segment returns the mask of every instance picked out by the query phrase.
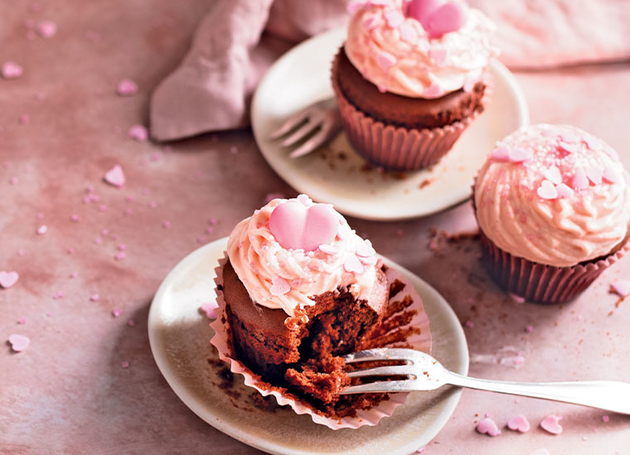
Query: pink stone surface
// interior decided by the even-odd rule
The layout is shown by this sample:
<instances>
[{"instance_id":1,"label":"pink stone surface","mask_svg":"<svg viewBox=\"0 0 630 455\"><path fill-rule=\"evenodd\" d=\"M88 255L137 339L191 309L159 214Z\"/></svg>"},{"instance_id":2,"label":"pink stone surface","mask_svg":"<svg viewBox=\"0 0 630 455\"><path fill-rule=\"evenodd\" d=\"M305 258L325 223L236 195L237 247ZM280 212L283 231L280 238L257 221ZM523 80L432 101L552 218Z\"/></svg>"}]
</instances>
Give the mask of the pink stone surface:
<instances>
[{"instance_id":1,"label":"pink stone surface","mask_svg":"<svg viewBox=\"0 0 630 455\"><path fill-rule=\"evenodd\" d=\"M26 1L0 2L2 61L17 60L29 70L12 81L0 80L0 231L0 270L19 272L19 283L0 292L0 339L18 332L32 341L28 349L16 355L6 343L0 350L0 454L166 453L251 455L262 453L227 436L205 423L184 405L167 384L152 358L147 335L147 317L150 303L161 281L178 261L199 246L197 239L203 233L207 242L226 236L234 225L260 206L268 193L297 194L268 167L248 130L207 135L165 146L148 142L140 144L117 132L147 122L148 96L157 83L179 63L199 20L210 7L208 0L83 2L78 0L40 1L45 18L37 16ZM577 301L561 306L541 306L516 302L494 285L478 262L479 246L474 239L437 243L429 250L432 228L454 232L469 230L472 211L467 204L428 218L395 223L378 223L350 218L352 226L369 237L377 251L413 271L437 289L452 306L461 321L470 321L465 331L473 359L495 358L510 346L526 360L516 368L511 362L473 362L469 373L482 377L518 381L612 379L630 379L627 347L630 342L630 303L609 292L610 284L630 275L630 257L605 272ZM603 411L543 401L465 390L453 417L424 451L432 455L529 453L543 447L553 454L627 453L630 418L614 415L603 425ZM516 74L530 104L533 122L571 123L601 137L619 152L624 163L630 169L630 151L627 146L627 103L620 102L630 76L630 63ZM488 411L500 427L518 413L537 423L550 414L563 415L563 434L553 437L538 427L525 434L505 431L494 439L476 433L474 421ZM27 40L23 24L27 21L52 20L60 30L51 40ZM103 174L120 163L128 180L122 189L104 183ZM135 80L142 89L133 97L119 97L112 90L122 78ZM36 235L41 212L48 230L47 235ZM115 260L120 243L130 252L124 260ZM27 111L31 119L27 125L16 121ZM93 242L105 228L110 231L99 244ZM210 219L214 230L205 233Z\"/></svg>"}]
</instances>

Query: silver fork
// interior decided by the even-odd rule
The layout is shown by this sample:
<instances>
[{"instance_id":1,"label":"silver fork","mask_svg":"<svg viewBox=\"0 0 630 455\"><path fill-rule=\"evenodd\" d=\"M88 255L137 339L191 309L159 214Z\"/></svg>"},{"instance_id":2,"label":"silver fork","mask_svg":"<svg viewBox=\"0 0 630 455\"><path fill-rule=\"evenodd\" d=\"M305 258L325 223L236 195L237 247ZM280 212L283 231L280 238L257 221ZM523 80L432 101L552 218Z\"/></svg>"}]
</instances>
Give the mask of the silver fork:
<instances>
[{"instance_id":1,"label":"silver fork","mask_svg":"<svg viewBox=\"0 0 630 455\"><path fill-rule=\"evenodd\" d=\"M286 121L276 130L270 135L271 139L275 140L284 136L281 143L282 147L291 147L303 141L305 141L288 155L292 158L297 158L308 154L314 151L324 144L333 139L341 128L341 120L337 105L334 99L324 99L288 117Z\"/></svg>"},{"instance_id":2,"label":"silver fork","mask_svg":"<svg viewBox=\"0 0 630 455\"><path fill-rule=\"evenodd\" d=\"M402 380L380 381L350 386L341 391L341 394L384 392L401 392L434 390L446 384L501 393L539 398L593 407L624 414L630 414L630 383L610 381L537 382L512 382L481 379L463 376L448 370L435 359L426 353L410 349L388 348L382 348L358 352L345 356L346 364L358 364L364 362L396 360L406 362L402 365L373 367L349 372L348 377L408 376L410 378Z\"/></svg>"}]
</instances>

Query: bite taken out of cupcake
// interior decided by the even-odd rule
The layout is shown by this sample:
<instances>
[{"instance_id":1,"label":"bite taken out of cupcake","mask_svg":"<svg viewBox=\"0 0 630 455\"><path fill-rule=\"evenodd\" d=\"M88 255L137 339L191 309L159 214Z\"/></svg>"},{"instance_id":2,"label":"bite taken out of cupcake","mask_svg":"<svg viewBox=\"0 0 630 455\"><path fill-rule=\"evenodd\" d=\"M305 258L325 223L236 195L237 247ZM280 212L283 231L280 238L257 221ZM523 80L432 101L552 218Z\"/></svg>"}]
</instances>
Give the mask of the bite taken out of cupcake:
<instances>
[{"instance_id":1,"label":"bite taken out of cupcake","mask_svg":"<svg viewBox=\"0 0 630 455\"><path fill-rule=\"evenodd\" d=\"M615 150L600 139L578 128L566 125L539 124L522 128L499 142L477 174L473 197L483 248L484 263L495 281L509 291L528 300L543 303L559 303L573 299L586 289L606 268L616 261L629 249L630 197L630 179Z\"/></svg>"},{"instance_id":2,"label":"bite taken out of cupcake","mask_svg":"<svg viewBox=\"0 0 630 455\"><path fill-rule=\"evenodd\" d=\"M289 404L297 411L314 415L313 420L334 427L358 427L364 423L359 419L344 426L333 426L342 419L356 417L359 411L369 410L388 398L385 394L339 395L341 389L350 384L341 355L394 342L414 346L413 337L421 333L429 344L428 320L418 322L418 316L425 316L415 290L400 292L406 285L377 256L370 242L359 237L348 225L345 219L328 204L316 204L304 194L294 199L275 199L238 224L230 235L225 259L218 270L217 293L223 319L213 328L226 334L225 347L213 337L212 342L225 360L232 364L240 374L246 368L246 384L253 386L265 395L272 391L280 404ZM375 422L386 414L380 411ZM401 294L393 304L395 294Z\"/></svg>"},{"instance_id":3,"label":"bite taken out of cupcake","mask_svg":"<svg viewBox=\"0 0 630 455\"><path fill-rule=\"evenodd\" d=\"M459 0L444 2L437 0L373 0L351 2L348 7L351 14L347 38L333 61L332 82L346 133L355 150L370 162L388 169L401 170L422 169L437 163L453 146L462 133L483 110L489 99L491 80L488 66L496 52L489 42L494 26L482 13Z\"/></svg>"}]
</instances>

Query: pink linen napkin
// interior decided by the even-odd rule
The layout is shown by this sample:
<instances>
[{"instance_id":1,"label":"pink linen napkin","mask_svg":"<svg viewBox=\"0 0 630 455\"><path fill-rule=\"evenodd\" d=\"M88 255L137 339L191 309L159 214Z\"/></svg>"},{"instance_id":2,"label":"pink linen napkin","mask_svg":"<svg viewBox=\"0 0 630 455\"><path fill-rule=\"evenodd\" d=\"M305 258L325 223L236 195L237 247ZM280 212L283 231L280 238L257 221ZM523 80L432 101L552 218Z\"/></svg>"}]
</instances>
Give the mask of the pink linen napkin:
<instances>
[{"instance_id":1,"label":"pink linen napkin","mask_svg":"<svg viewBox=\"0 0 630 455\"><path fill-rule=\"evenodd\" d=\"M249 124L248 107L252 92L267 67L293 44L347 21L346 0L216 0L197 30L191 48L179 67L159 84L152 95L150 108L151 136L158 141L176 140L206 132L244 127ZM513 69L541 69L573 64L630 60L630 1L614 0L469 0L470 5L483 11L497 24L496 43L501 50L501 61Z\"/></svg>"}]
</instances>

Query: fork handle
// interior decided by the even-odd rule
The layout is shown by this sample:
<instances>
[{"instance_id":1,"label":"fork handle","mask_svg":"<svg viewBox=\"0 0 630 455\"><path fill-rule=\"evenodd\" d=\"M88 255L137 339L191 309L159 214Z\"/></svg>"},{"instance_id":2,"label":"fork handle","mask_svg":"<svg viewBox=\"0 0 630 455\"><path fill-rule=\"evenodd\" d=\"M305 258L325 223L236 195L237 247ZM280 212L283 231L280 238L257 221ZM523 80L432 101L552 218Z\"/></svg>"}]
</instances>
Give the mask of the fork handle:
<instances>
[{"instance_id":1,"label":"fork handle","mask_svg":"<svg viewBox=\"0 0 630 455\"><path fill-rule=\"evenodd\" d=\"M448 376L448 383L458 386L501 393L531 397L557 401L593 407L624 414L630 414L630 383L611 381L587 381L526 383L502 381L494 381L476 378L466 377L451 372Z\"/></svg>"}]
</instances>

